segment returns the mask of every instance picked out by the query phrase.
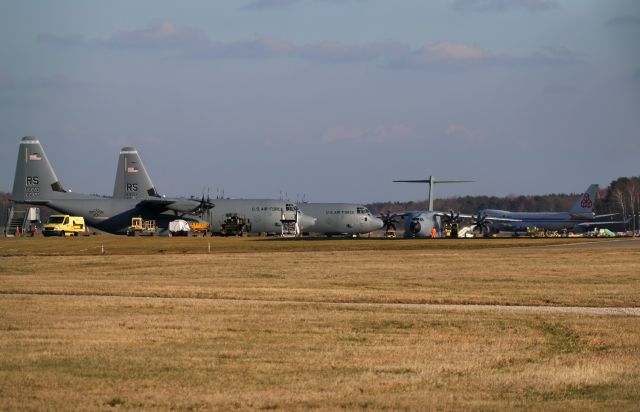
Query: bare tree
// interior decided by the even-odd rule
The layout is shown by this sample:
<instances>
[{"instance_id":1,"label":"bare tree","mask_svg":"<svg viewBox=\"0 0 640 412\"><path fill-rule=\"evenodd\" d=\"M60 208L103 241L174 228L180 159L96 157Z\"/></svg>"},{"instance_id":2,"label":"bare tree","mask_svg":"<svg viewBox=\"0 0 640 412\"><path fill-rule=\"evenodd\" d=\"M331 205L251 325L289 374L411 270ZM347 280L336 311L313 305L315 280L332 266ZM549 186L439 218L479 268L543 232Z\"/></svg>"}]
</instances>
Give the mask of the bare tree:
<instances>
[{"instance_id":1,"label":"bare tree","mask_svg":"<svg viewBox=\"0 0 640 412\"><path fill-rule=\"evenodd\" d=\"M636 212L638 209L638 199L640 191L640 187L637 180L633 178L627 185L627 190L629 201L630 210L632 215L633 232L635 237L635 234L637 229L636 222Z\"/></svg>"},{"instance_id":2,"label":"bare tree","mask_svg":"<svg viewBox=\"0 0 640 412\"><path fill-rule=\"evenodd\" d=\"M623 191L618 187L616 187L613 191L613 197L615 200L621 211L622 215L622 219L624 222L626 218L625 197ZM626 231L626 224L624 224L624 227Z\"/></svg>"}]
</instances>

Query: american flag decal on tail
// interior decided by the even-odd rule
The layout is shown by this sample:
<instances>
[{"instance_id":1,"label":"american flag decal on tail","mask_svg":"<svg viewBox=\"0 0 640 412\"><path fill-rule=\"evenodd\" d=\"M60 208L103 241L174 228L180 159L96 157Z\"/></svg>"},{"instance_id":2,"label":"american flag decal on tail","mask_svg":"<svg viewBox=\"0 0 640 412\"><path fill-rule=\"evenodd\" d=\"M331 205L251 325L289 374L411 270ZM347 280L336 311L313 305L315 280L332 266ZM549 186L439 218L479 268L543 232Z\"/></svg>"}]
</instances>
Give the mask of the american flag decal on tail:
<instances>
[{"instance_id":1,"label":"american flag decal on tail","mask_svg":"<svg viewBox=\"0 0 640 412\"><path fill-rule=\"evenodd\" d=\"M128 167L127 170L128 173L137 173L138 171L138 169L134 167Z\"/></svg>"},{"instance_id":2,"label":"american flag decal on tail","mask_svg":"<svg viewBox=\"0 0 640 412\"><path fill-rule=\"evenodd\" d=\"M40 155L37 153L33 153L28 155L30 156L28 157L30 161L38 161L42 159Z\"/></svg>"}]
</instances>

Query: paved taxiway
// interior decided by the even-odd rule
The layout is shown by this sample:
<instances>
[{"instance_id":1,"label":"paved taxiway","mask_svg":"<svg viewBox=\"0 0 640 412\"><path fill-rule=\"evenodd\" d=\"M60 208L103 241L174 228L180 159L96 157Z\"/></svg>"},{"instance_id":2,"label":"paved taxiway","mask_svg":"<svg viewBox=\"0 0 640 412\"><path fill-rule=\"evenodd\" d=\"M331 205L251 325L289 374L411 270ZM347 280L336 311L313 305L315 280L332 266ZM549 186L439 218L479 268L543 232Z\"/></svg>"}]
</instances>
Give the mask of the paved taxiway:
<instances>
[{"instance_id":1,"label":"paved taxiway","mask_svg":"<svg viewBox=\"0 0 640 412\"><path fill-rule=\"evenodd\" d=\"M217 302L245 304L284 305L316 305L334 307L363 308L385 308L420 309L438 311L497 311L515 313L543 313L601 315L623 315L640 316L640 307L613 307L537 306L495 305L465 304L427 304L393 303L341 302L306 301L255 299L244 299L212 298L208 297L196 298L141 296L104 295L80 294L46 294L0 293L0 298L10 298L21 297L49 299L84 299L107 300L123 300L127 301L136 300L152 301Z\"/></svg>"}]
</instances>

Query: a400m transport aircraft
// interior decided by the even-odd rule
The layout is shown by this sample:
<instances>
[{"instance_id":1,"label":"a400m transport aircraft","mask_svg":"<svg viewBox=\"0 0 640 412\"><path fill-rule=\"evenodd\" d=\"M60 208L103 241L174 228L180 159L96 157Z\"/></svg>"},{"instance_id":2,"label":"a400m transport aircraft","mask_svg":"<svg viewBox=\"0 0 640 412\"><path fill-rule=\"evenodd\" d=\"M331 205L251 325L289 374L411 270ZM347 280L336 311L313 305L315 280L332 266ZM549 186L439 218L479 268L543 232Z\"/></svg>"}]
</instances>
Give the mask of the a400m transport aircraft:
<instances>
[{"instance_id":1,"label":"a400m transport aircraft","mask_svg":"<svg viewBox=\"0 0 640 412\"><path fill-rule=\"evenodd\" d=\"M388 213L384 220L386 227L393 226L397 223L396 217L401 217L404 221L404 236L412 238L426 238L431 237L432 229L436 229L439 233L443 228L443 219L445 223L457 223L460 217L465 217L470 218L470 215L463 215L433 210L434 200L435 185L442 183L457 183L474 182L470 180L438 180L431 175L428 179L414 180L395 180L392 182L415 183L429 184L428 195L428 207L427 211L421 210L404 212L391 215Z\"/></svg>"},{"instance_id":2,"label":"a400m transport aircraft","mask_svg":"<svg viewBox=\"0 0 640 412\"><path fill-rule=\"evenodd\" d=\"M204 220L208 221L214 232L222 226L228 216L233 215L243 218L246 222L245 230L250 233L265 233L273 235L282 235L284 225L294 225L296 234L306 230L315 222L315 218L311 216L300 212L294 203L273 199L239 199L217 198L212 200L216 208L206 210L202 215ZM120 152L113 194L113 198L128 199L147 199L158 194L137 150L132 147L123 147ZM204 205L211 202L203 200Z\"/></svg>"},{"instance_id":3,"label":"a400m transport aircraft","mask_svg":"<svg viewBox=\"0 0 640 412\"><path fill-rule=\"evenodd\" d=\"M131 224L131 218L139 216L146 220L155 220L158 227L163 231L167 231L169 222L179 217L188 221L200 221L191 214L213 207L213 205L190 199L177 199L163 198L154 193L142 199L134 198L112 198L75 193L65 190L56 175L38 139L32 136L22 137L19 148L11 200L15 202L37 205L45 205L61 213L83 216L87 224L105 232L116 234L126 234L128 228Z\"/></svg>"}]
</instances>

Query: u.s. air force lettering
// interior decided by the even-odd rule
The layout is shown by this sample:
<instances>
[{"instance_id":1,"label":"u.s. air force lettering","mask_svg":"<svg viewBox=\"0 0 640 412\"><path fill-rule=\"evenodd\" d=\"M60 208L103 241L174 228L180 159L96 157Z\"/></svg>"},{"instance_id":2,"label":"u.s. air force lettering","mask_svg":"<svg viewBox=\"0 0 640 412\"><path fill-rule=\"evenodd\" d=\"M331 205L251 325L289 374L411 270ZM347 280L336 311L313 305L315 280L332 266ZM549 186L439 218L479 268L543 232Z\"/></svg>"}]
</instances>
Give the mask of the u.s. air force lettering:
<instances>
[{"instance_id":1,"label":"u.s. air force lettering","mask_svg":"<svg viewBox=\"0 0 640 412\"><path fill-rule=\"evenodd\" d=\"M256 207L252 207L251 210L255 212L262 211L270 211L274 212L281 211L282 209L278 207L267 207L261 206L263 207L258 206Z\"/></svg>"}]
</instances>

